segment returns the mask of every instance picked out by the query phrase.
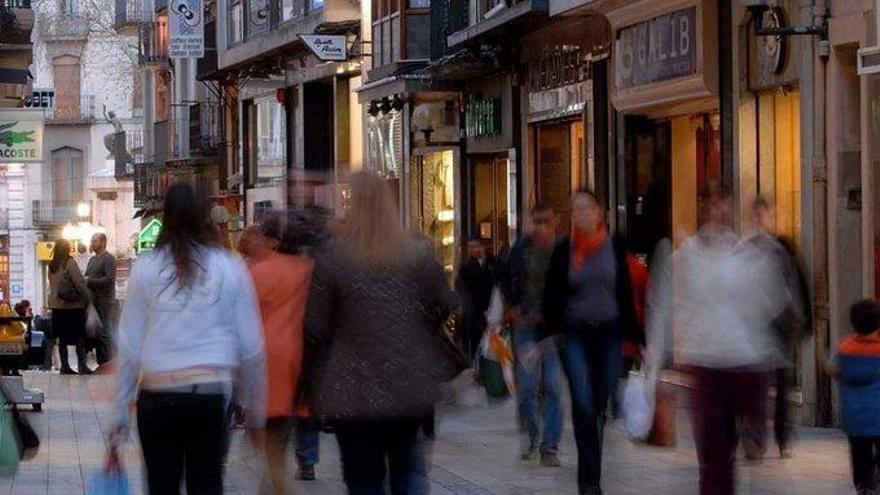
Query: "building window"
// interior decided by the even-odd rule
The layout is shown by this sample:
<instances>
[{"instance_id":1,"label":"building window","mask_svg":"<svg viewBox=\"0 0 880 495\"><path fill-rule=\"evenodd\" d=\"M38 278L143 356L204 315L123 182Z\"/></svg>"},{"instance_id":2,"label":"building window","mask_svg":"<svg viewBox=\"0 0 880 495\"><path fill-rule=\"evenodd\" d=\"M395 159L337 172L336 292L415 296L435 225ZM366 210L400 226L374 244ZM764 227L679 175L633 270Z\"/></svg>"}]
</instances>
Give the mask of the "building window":
<instances>
[{"instance_id":1,"label":"building window","mask_svg":"<svg viewBox=\"0 0 880 495\"><path fill-rule=\"evenodd\" d=\"M250 0L248 3L248 13L247 32L246 34L248 38L268 32L270 27L270 23L269 4L268 0Z\"/></svg>"},{"instance_id":2,"label":"building window","mask_svg":"<svg viewBox=\"0 0 880 495\"><path fill-rule=\"evenodd\" d=\"M52 151L52 164L53 196L55 201L79 201L83 199L85 186L83 152L77 149L69 147L64 147L57 150Z\"/></svg>"},{"instance_id":3,"label":"building window","mask_svg":"<svg viewBox=\"0 0 880 495\"><path fill-rule=\"evenodd\" d=\"M243 14L243 0L234 0L229 3L229 22L228 45L233 45L242 41L244 37Z\"/></svg>"},{"instance_id":4,"label":"building window","mask_svg":"<svg viewBox=\"0 0 880 495\"><path fill-rule=\"evenodd\" d=\"M256 175L257 181L274 179L284 177L284 146L286 131L284 107L274 98L256 101L253 108L256 113Z\"/></svg>"}]
</instances>

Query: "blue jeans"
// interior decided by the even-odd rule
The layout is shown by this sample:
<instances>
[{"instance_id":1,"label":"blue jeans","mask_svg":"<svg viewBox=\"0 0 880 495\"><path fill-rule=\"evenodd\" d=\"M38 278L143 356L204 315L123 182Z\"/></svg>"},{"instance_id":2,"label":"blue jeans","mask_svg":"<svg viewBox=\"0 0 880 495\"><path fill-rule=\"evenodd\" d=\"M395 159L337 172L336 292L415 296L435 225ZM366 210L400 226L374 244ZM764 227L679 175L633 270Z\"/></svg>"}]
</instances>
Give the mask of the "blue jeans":
<instances>
[{"instance_id":1,"label":"blue jeans","mask_svg":"<svg viewBox=\"0 0 880 495\"><path fill-rule=\"evenodd\" d=\"M580 490L600 486L602 447L602 437L609 397L613 393L621 372L622 362L622 338L610 335L606 332L586 332L568 329L565 334L562 350L562 356L569 383L572 402L572 412L575 437L578 453L578 481Z\"/></svg>"},{"instance_id":2,"label":"blue jeans","mask_svg":"<svg viewBox=\"0 0 880 495\"><path fill-rule=\"evenodd\" d=\"M295 455L299 466L312 465L316 465L319 461L319 430L314 423L303 420L297 420L295 428Z\"/></svg>"},{"instance_id":3,"label":"blue jeans","mask_svg":"<svg viewBox=\"0 0 880 495\"><path fill-rule=\"evenodd\" d=\"M537 346L538 334L534 328L519 328L514 331L513 340L517 358L516 369L517 390L521 417L526 423L531 447L538 447L541 453L557 453L563 426L563 413L560 400L563 389L563 376L559 352L548 352L542 355L541 360L533 364L526 364L521 357ZM539 411L543 411L543 434L538 445L541 428L539 420Z\"/></svg>"}]
</instances>

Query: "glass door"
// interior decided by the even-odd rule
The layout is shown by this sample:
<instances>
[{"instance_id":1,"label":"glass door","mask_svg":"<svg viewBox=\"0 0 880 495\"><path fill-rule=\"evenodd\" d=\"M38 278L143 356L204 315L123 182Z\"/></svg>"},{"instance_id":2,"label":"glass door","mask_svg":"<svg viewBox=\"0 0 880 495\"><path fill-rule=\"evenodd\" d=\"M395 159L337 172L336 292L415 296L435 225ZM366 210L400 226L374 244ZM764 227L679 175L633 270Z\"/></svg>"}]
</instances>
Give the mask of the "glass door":
<instances>
[{"instance_id":1,"label":"glass door","mask_svg":"<svg viewBox=\"0 0 880 495\"><path fill-rule=\"evenodd\" d=\"M474 161L473 172L474 195L475 201L474 208L475 236L482 240L491 253L497 256L501 256L508 250L510 243L508 220L508 158L504 155L493 155L478 158Z\"/></svg>"}]
</instances>

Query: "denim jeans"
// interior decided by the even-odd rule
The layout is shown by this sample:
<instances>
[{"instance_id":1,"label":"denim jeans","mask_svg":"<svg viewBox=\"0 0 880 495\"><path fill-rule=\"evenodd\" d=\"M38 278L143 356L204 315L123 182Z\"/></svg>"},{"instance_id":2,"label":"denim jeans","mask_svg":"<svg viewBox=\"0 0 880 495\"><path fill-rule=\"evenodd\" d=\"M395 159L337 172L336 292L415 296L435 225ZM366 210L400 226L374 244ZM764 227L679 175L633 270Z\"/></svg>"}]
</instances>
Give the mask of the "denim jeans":
<instances>
[{"instance_id":1,"label":"denim jeans","mask_svg":"<svg viewBox=\"0 0 880 495\"><path fill-rule=\"evenodd\" d=\"M616 384L620 376L622 364L622 338L603 332L587 332L568 329L565 334L562 349L562 356L571 392L573 423L578 455L578 482L580 490L600 486L602 449L602 433L605 422L609 397L614 393Z\"/></svg>"},{"instance_id":2,"label":"denim jeans","mask_svg":"<svg viewBox=\"0 0 880 495\"><path fill-rule=\"evenodd\" d=\"M297 420L295 428L295 451L297 463L301 466L310 465L316 465L319 461L319 430L314 423L307 420Z\"/></svg>"},{"instance_id":3,"label":"denim jeans","mask_svg":"<svg viewBox=\"0 0 880 495\"><path fill-rule=\"evenodd\" d=\"M517 358L516 369L517 390L521 417L526 423L531 447L538 447L541 454L558 452L563 425L563 412L561 404L561 397L564 385L561 362L558 352L545 352L539 361L533 364L526 364L522 357L538 344L538 332L533 328L519 328L514 331L514 346ZM539 412L542 412L542 421L539 421ZM541 423L543 423L543 435L541 435Z\"/></svg>"},{"instance_id":4,"label":"denim jeans","mask_svg":"<svg viewBox=\"0 0 880 495\"><path fill-rule=\"evenodd\" d=\"M386 495L386 484L390 489L391 495L426 495L429 491L429 484L427 476L427 463L418 438L418 432L421 424L421 420L390 419L384 421L362 422L352 422L340 424L336 427L336 434L340 449L343 471L343 477L350 495Z\"/></svg>"}]
</instances>

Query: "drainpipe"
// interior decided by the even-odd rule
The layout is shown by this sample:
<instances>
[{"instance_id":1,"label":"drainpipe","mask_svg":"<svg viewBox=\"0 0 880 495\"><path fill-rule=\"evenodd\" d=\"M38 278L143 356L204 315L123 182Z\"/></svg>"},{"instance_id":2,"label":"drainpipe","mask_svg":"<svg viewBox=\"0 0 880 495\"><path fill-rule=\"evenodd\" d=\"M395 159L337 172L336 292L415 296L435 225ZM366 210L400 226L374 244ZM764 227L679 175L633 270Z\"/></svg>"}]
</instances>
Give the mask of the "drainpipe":
<instances>
[{"instance_id":1,"label":"drainpipe","mask_svg":"<svg viewBox=\"0 0 880 495\"><path fill-rule=\"evenodd\" d=\"M816 424L822 426L830 425L832 421L832 405L831 382L824 365L830 345L829 300L829 207L827 182L826 131L826 67L830 49L830 41L820 39L814 47L813 66L814 91L813 96L813 124L814 128L812 186L813 236L813 255L814 265L813 286L816 383ZM813 7L814 24L821 25L827 22L827 6L825 0L814 0Z\"/></svg>"}]
</instances>

